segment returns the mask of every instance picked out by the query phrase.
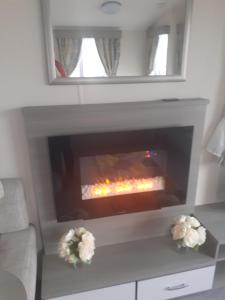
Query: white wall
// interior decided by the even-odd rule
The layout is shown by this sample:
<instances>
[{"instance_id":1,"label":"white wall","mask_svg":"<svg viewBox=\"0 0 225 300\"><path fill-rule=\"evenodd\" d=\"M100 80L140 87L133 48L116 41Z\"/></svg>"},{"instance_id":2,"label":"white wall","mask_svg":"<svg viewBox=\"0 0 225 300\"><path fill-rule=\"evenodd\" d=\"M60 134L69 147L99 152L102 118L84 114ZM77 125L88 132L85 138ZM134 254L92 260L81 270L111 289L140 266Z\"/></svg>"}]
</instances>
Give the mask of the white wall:
<instances>
[{"instance_id":1,"label":"white wall","mask_svg":"<svg viewBox=\"0 0 225 300\"><path fill-rule=\"evenodd\" d=\"M146 53L145 49L146 43L146 31L142 30L142 31L123 30L125 31L122 31L121 46L120 58L119 63L117 74L119 76L144 76L146 71L145 65L146 57Z\"/></svg>"},{"instance_id":2,"label":"white wall","mask_svg":"<svg viewBox=\"0 0 225 300\"><path fill-rule=\"evenodd\" d=\"M36 221L36 214L33 194L29 160L23 121L19 108L24 106L87 103L93 103L129 101L150 100L168 97L203 97L211 99L207 115L204 145L210 133L220 117L225 104L225 18L225 5L224 0L195 0L187 78L187 82L177 83L162 83L130 85L113 85L71 86L48 86L46 77L45 56L43 44L40 9L38 0L8 0L0 2L0 103L0 177L20 176L24 179L27 192L30 215L32 221ZM215 195L220 181L222 188L224 178L213 157L203 151L200 170L199 184L196 203L204 203L216 201Z\"/></svg>"}]
</instances>

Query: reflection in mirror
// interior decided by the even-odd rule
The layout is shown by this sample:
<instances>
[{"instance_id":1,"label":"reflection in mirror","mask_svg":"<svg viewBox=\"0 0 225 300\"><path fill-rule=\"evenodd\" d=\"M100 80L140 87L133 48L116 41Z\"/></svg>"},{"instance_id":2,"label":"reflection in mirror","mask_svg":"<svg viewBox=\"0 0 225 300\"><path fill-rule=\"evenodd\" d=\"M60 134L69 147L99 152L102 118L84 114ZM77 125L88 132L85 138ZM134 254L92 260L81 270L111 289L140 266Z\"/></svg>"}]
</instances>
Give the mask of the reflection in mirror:
<instances>
[{"instance_id":1,"label":"reflection in mirror","mask_svg":"<svg viewBox=\"0 0 225 300\"><path fill-rule=\"evenodd\" d=\"M108 1L104 2L100 0L43 0L48 1L50 27L52 42L52 48L54 56L52 59L54 66L53 77L61 79L70 78L101 78L103 79L129 77L146 77L150 78L159 77L183 76L187 44L187 30L190 20L188 8L190 0L134 0Z\"/></svg>"}]
</instances>

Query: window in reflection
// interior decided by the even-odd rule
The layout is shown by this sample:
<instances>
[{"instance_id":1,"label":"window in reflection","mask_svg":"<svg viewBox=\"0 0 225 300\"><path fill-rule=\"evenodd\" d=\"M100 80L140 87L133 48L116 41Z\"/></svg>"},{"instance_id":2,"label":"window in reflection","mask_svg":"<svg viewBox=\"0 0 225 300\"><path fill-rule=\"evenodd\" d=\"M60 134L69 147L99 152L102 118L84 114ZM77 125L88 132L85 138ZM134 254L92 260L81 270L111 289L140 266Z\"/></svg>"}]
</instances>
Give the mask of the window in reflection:
<instances>
[{"instance_id":1,"label":"window in reflection","mask_svg":"<svg viewBox=\"0 0 225 300\"><path fill-rule=\"evenodd\" d=\"M163 75L167 75L167 62L168 44L168 39L169 35L167 34L160 34L158 37L158 43L157 47L152 72L148 75L154 75L158 76Z\"/></svg>"},{"instance_id":2,"label":"window in reflection","mask_svg":"<svg viewBox=\"0 0 225 300\"><path fill-rule=\"evenodd\" d=\"M79 60L75 69L71 74L70 77L97 77L95 76L101 77L105 77L107 76L99 56L98 52L94 38L84 38L82 39L82 43L81 50Z\"/></svg>"},{"instance_id":3,"label":"window in reflection","mask_svg":"<svg viewBox=\"0 0 225 300\"><path fill-rule=\"evenodd\" d=\"M121 11L113 15L106 15L100 8L99 0L42 0L50 3L49 9L50 27L51 40L49 42L52 50L49 57L51 57L50 66L55 62L55 67L50 74L55 79L72 78L76 78L76 81L68 80L75 83L78 78L87 78L102 77L111 79L124 76L123 81L127 81L127 77L141 77L153 76L157 77L170 76L184 76L184 66L183 62L187 57L187 40L189 31L191 0L163 0L163 3L157 3L161 0L140 0L122 1Z\"/></svg>"}]
</instances>

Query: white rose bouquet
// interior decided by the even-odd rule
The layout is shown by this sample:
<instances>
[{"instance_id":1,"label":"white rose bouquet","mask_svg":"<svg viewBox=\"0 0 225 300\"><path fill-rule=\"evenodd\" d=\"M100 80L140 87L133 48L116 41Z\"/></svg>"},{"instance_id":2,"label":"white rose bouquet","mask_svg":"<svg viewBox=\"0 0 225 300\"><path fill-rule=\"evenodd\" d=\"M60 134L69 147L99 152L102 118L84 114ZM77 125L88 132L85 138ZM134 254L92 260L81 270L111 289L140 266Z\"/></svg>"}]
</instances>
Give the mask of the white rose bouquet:
<instances>
[{"instance_id":1,"label":"white rose bouquet","mask_svg":"<svg viewBox=\"0 0 225 300\"><path fill-rule=\"evenodd\" d=\"M88 231L85 228L81 227L80 228L70 229L68 233L67 233L61 238L59 242L58 253L60 257L65 259L65 261L75 266L79 263L81 263L90 264L94 255L95 245L95 239L92 233Z\"/></svg>"},{"instance_id":2,"label":"white rose bouquet","mask_svg":"<svg viewBox=\"0 0 225 300\"><path fill-rule=\"evenodd\" d=\"M171 230L172 238L176 241L179 248L184 247L192 248L193 249L197 251L201 245L203 245L206 241L206 230L195 217L191 216L180 215L182 216L178 217L173 225Z\"/></svg>"}]
</instances>

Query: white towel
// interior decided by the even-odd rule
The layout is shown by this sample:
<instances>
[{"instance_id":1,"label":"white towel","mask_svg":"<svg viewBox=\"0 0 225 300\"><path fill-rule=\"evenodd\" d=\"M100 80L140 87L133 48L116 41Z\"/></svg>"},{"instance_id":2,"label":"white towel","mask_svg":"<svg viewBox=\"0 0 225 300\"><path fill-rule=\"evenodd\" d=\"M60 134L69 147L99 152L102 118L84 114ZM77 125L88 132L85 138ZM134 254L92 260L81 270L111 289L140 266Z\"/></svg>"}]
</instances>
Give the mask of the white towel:
<instances>
[{"instance_id":1,"label":"white towel","mask_svg":"<svg viewBox=\"0 0 225 300\"><path fill-rule=\"evenodd\" d=\"M221 165L224 163L225 159L225 118L224 116L216 128L212 136L209 141L208 145L207 146L207 151L211 153L219 158L219 164Z\"/></svg>"},{"instance_id":2,"label":"white towel","mask_svg":"<svg viewBox=\"0 0 225 300\"><path fill-rule=\"evenodd\" d=\"M2 183L0 180L0 198L1 200L4 196L4 188Z\"/></svg>"}]
</instances>

